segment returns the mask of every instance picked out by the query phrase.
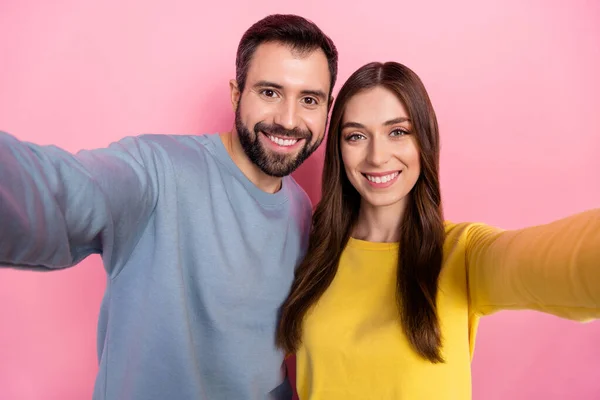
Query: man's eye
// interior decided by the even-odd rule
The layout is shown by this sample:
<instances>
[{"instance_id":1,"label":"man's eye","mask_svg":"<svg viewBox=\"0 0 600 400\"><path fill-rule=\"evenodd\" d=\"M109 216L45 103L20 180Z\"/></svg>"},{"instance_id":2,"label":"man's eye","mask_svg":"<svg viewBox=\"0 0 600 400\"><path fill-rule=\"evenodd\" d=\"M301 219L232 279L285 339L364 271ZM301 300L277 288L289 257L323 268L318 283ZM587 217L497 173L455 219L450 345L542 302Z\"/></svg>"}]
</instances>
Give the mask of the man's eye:
<instances>
[{"instance_id":1,"label":"man's eye","mask_svg":"<svg viewBox=\"0 0 600 400\"><path fill-rule=\"evenodd\" d=\"M265 89L261 91L261 95L262 94L267 97L275 97L276 95L275 91L270 89Z\"/></svg>"}]
</instances>

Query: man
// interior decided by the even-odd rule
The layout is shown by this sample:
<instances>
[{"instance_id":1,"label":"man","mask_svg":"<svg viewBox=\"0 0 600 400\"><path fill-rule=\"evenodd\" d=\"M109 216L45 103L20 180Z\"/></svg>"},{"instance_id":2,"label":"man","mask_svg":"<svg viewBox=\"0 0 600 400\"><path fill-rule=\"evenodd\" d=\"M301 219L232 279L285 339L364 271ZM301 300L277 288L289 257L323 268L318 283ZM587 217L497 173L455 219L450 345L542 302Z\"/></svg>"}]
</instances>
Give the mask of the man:
<instances>
[{"instance_id":1,"label":"man","mask_svg":"<svg viewBox=\"0 0 600 400\"><path fill-rule=\"evenodd\" d=\"M272 15L254 24L241 38L236 58L236 79L229 82L236 124L231 132L218 135L186 136L148 135L123 139L107 148L70 154L57 148L24 143L5 133L0 136L0 263L19 268L59 269L74 265L92 253L100 253L109 278L100 313L98 332L99 371L94 390L94 399L263 399L277 394L283 355L275 348L274 339L278 309L288 292L295 268L306 247L312 207L306 194L289 175L322 143L337 72L337 52L331 40L313 23L293 15Z\"/></svg>"}]
</instances>

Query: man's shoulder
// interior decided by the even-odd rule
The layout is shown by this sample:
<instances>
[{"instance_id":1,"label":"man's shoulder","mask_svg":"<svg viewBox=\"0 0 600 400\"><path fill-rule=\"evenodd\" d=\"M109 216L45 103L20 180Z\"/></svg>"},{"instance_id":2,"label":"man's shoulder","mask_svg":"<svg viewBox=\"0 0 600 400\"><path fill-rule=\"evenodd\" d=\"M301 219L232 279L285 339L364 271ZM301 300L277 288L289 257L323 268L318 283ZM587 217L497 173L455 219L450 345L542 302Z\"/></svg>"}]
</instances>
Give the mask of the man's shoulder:
<instances>
[{"instance_id":1,"label":"man's shoulder","mask_svg":"<svg viewBox=\"0 0 600 400\"><path fill-rule=\"evenodd\" d=\"M312 213L312 204L311 200L309 196L302 186L291 176L286 177L288 188L289 186L288 195L290 200L296 203L306 214L311 215Z\"/></svg>"},{"instance_id":2,"label":"man's shoulder","mask_svg":"<svg viewBox=\"0 0 600 400\"><path fill-rule=\"evenodd\" d=\"M214 139L211 134L186 135L178 134L141 134L141 135L125 138L121 142L135 142L140 147L151 153L156 160L169 160L173 163L178 164L178 161L183 161L185 165L190 161L200 162L206 159L208 154L215 156L215 150Z\"/></svg>"},{"instance_id":3,"label":"man's shoulder","mask_svg":"<svg viewBox=\"0 0 600 400\"><path fill-rule=\"evenodd\" d=\"M308 195L304 189L293 177L293 176L290 175L284 178L285 179L290 191L298 200L304 202L309 202L310 204L310 199Z\"/></svg>"},{"instance_id":4,"label":"man's shoulder","mask_svg":"<svg viewBox=\"0 0 600 400\"><path fill-rule=\"evenodd\" d=\"M204 151L210 145L212 141L210 137L212 134L200 134L196 135L182 134L142 134L134 137L134 140L149 144L156 148L161 148L167 150L181 150L187 148Z\"/></svg>"}]
</instances>

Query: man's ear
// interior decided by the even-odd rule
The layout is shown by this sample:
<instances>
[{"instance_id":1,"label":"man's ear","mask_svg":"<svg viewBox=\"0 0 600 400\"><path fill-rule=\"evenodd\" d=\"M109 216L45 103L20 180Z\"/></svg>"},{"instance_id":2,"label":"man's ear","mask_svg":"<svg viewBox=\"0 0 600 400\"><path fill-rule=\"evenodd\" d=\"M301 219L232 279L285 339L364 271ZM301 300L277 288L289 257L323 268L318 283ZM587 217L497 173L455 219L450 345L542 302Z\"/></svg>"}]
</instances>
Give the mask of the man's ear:
<instances>
[{"instance_id":1,"label":"man's ear","mask_svg":"<svg viewBox=\"0 0 600 400\"><path fill-rule=\"evenodd\" d=\"M330 96L328 103L328 112L332 111L331 110L331 108L334 102L334 97L332 96Z\"/></svg>"},{"instance_id":2,"label":"man's ear","mask_svg":"<svg viewBox=\"0 0 600 400\"><path fill-rule=\"evenodd\" d=\"M236 111L238 107L241 95L237 81L233 79L229 81L231 101L233 110Z\"/></svg>"}]
</instances>

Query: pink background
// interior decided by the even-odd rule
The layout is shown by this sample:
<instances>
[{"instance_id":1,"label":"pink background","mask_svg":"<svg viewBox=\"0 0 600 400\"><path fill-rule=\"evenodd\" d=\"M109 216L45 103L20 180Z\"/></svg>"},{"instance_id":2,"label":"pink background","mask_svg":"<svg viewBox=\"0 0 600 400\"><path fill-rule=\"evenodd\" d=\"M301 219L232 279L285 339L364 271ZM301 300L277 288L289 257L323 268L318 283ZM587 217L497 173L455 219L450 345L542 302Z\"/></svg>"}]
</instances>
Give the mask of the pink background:
<instances>
[{"instance_id":1,"label":"pink background","mask_svg":"<svg viewBox=\"0 0 600 400\"><path fill-rule=\"evenodd\" d=\"M0 129L39 143L54 143L70 150L103 146L126 135L145 133L197 133L229 130L233 119L228 98L228 80L234 76L235 49L245 28L268 13L295 12L314 20L334 39L340 52L340 81L345 80L354 69L371 60L397 60L413 68L424 80L437 111L443 139L442 181L447 218L457 221L476 220L511 228L546 222L582 210L600 206L600 2L594 1L470 1L359 1L353 10L346 1L305 0L294 6L278 1L228 2L144 0L63 1L1 0L0 5ZM93 256L74 269L46 274L0 270L0 399L26 399L62 400L90 398L96 371L96 321L105 278L98 258ZM505 312L482 320L473 368L474 400L534 399L600 399L600 322L583 325L531 312ZM294 175L317 202L323 147Z\"/></svg>"}]
</instances>

